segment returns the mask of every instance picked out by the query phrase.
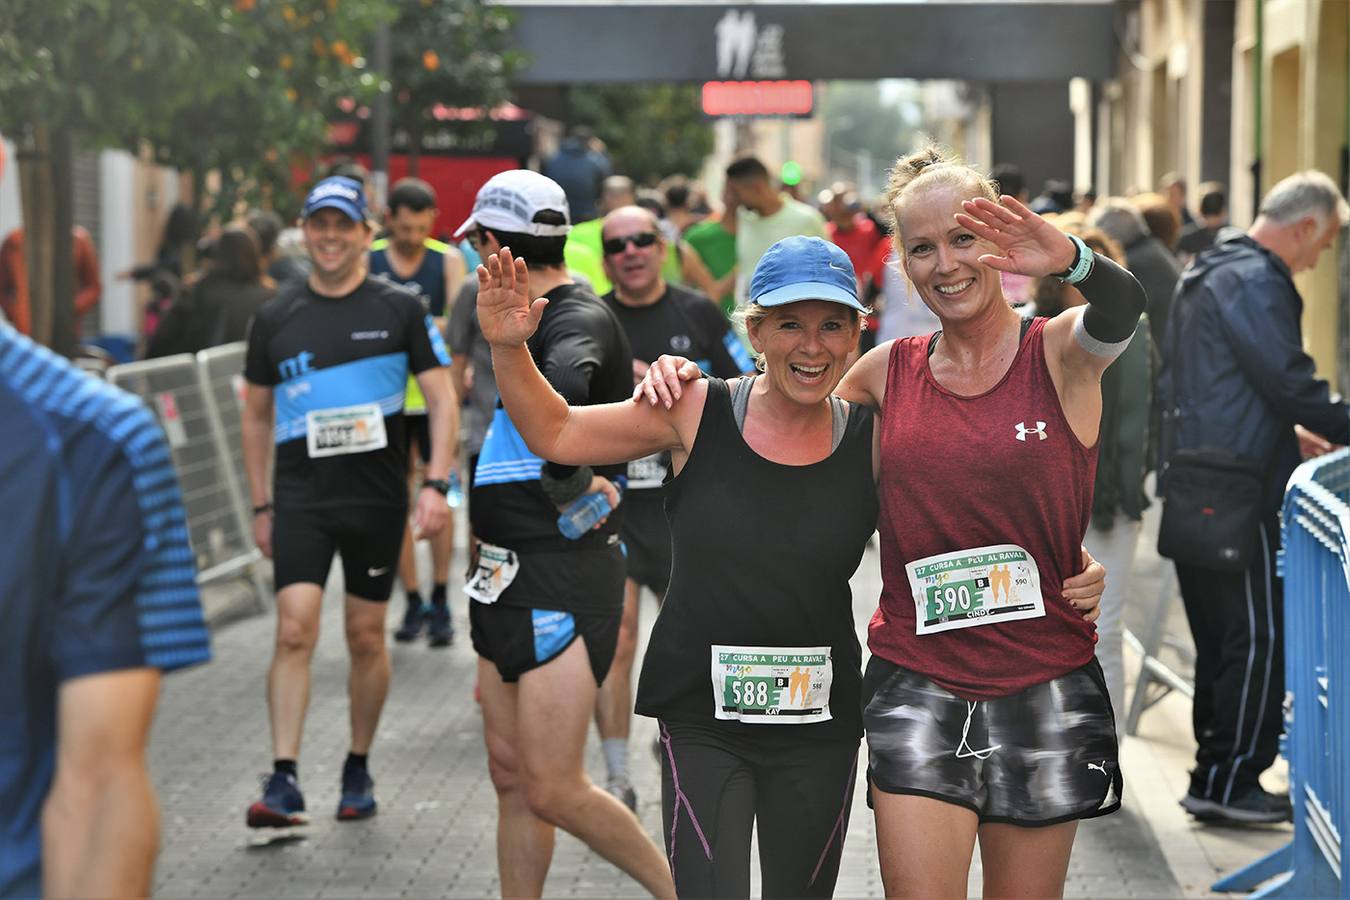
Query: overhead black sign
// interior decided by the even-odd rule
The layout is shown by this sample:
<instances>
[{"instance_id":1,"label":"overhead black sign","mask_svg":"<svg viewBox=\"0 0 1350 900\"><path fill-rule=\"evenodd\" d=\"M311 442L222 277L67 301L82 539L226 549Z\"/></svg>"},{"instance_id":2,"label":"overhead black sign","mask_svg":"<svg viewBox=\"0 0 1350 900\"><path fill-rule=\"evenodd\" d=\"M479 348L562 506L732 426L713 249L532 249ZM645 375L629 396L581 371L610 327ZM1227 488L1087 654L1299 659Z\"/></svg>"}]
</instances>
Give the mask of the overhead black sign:
<instances>
[{"instance_id":1,"label":"overhead black sign","mask_svg":"<svg viewBox=\"0 0 1350 900\"><path fill-rule=\"evenodd\" d=\"M889 3L799 3L746 4L595 2L554 3L547 0L500 0L516 14L515 38L532 63L517 79L523 84L556 84L670 81L684 82L909 78L937 78L976 81L1060 81L1076 76L1100 81L1114 77L1118 51L1113 18L1118 14L1114 0L966 2L962 0L925 0Z\"/></svg>"}]
</instances>

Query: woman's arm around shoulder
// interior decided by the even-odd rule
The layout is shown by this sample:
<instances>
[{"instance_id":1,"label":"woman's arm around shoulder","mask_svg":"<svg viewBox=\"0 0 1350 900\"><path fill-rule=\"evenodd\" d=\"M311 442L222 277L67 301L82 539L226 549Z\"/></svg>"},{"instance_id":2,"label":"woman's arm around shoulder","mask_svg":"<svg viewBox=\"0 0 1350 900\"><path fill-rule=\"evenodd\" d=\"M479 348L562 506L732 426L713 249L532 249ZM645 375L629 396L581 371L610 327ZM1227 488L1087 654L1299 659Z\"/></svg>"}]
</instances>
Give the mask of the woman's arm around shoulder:
<instances>
[{"instance_id":1,"label":"woman's arm around shoulder","mask_svg":"<svg viewBox=\"0 0 1350 900\"><path fill-rule=\"evenodd\" d=\"M869 406L880 415L883 410L890 357L895 341L889 340L877 345L861 356L845 375L835 390L835 395L845 400Z\"/></svg>"}]
</instances>

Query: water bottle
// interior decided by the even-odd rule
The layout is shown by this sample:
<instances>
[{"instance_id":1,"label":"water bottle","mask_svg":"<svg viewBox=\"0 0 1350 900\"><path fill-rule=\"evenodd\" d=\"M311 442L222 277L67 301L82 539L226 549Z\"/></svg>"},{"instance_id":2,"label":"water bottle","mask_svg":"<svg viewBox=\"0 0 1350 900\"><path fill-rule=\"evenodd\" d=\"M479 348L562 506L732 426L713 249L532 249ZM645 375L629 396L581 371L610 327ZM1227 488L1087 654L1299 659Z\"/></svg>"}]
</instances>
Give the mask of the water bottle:
<instances>
[{"instance_id":1,"label":"water bottle","mask_svg":"<svg viewBox=\"0 0 1350 900\"><path fill-rule=\"evenodd\" d=\"M452 508L458 508L463 505L464 497L464 493L462 483L459 475L457 471L452 469L448 477L449 487L446 497L448 505Z\"/></svg>"},{"instance_id":2,"label":"water bottle","mask_svg":"<svg viewBox=\"0 0 1350 900\"><path fill-rule=\"evenodd\" d=\"M604 492L596 492L581 496L566 507L558 519L559 530L568 539L577 541L613 510ZM621 498L627 482L626 476L620 476L613 480Z\"/></svg>"}]
</instances>

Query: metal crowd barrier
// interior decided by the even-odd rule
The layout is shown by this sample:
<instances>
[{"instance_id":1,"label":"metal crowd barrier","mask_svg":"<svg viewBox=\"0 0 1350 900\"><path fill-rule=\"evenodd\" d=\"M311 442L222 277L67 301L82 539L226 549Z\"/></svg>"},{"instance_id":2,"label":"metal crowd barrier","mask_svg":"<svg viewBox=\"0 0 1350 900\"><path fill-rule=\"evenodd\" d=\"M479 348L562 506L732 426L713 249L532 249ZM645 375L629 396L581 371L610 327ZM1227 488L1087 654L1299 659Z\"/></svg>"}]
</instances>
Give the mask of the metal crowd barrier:
<instances>
[{"instance_id":1,"label":"metal crowd barrier","mask_svg":"<svg viewBox=\"0 0 1350 900\"><path fill-rule=\"evenodd\" d=\"M115 366L106 371L108 381L141 397L155 414L164 431L182 492L200 586L245 576L250 579L256 604L263 609L270 594L258 563L263 557L253 541L251 516L242 461L240 422L244 345L240 343L215 348L196 354L185 354Z\"/></svg>"},{"instance_id":2,"label":"metal crowd barrier","mask_svg":"<svg viewBox=\"0 0 1350 900\"><path fill-rule=\"evenodd\" d=\"M1189 643L1170 636L1167 630L1171 610L1179 590L1174 567L1170 561L1163 560L1163 574L1144 635L1139 636L1126 627L1123 638L1141 658L1140 667L1125 722L1125 734L1136 735L1141 714L1175 690L1190 699L1194 698L1194 686L1191 681L1167 665L1160 656L1163 649L1170 649L1188 668L1194 664L1194 647Z\"/></svg>"},{"instance_id":3,"label":"metal crowd barrier","mask_svg":"<svg viewBox=\"0 0 1350 900\"><path fill-rule=\"evenodd\" d=\"M1214 884L1214 891L1249 891L1269 881L1255 896L1284 897L1350 897L1341 845L1350 798L1346 788L1350 765L1350 669L1346 656L1347 615L1350 611L1350 450L1341 450L1299 466L1290 481L1283 505L1281 571L1284 578L1285 683L1293 703L1287 702L1285 751L1290 767L1290 794L1294 809L1294 837L1290 844Z\"/></svg>"}]
</instances>

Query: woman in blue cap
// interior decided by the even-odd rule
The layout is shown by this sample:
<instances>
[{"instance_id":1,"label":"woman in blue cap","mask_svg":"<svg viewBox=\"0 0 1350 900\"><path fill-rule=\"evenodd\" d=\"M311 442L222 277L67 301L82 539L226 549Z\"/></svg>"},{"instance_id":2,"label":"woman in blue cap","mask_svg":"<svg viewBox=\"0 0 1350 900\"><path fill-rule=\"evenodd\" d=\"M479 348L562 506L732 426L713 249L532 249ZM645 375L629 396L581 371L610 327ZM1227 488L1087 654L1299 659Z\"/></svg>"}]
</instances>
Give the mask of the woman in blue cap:
<instances>
[{"instance_id":1,"label":"woman in blue cap","mask_svg":"<svg viewBox=\"0 0 1350 900\"><path fill-rule=\"evenodd\" d=\"M503 405L534 454L562 464L605 464L671 451L673 476L664 488L674 547L670 587L650 639L638 688L637 713L657 718L663 751L663 832L676 889L683 896L748 896L751 829L757 825L764 896L831 896L850 811L862 725L860 710L861 664L848 582L877 523L875 419L869 408L832 397L857 345L866 309L857 298L854 270L842 250L818 238L792 237L771 246L754 270L745 320L762 375L726 381L709 377L685 387L685 401L674 405L618 404L570 408L540 374L526 346L548 301L531 299L526 266L504 250L478 269L480 325L490 344Z\"/></svg>"},{"instance_id":2,"label":"woman in blue cap","mask_svg":"<svg viewBox=\"0 0 1350 900\"><path fill-rule=\"evenodd\" d=\"M871 655L863 681L871 792L883 883L888 896L965 897L974 845L980 843L985 896L1061 896L1078 821L1118 810L1122 785L1111 699L1095 655L1093 627L1060 599L1079 567L1092 498L1102 404L1100 376L1129 343L1144 307L1143 291L1133 276L998 190L984 175L930 147L898 160L885 193L906 274L943 330L890 342L867 353L839 384L839 395L877 410L881 597L868 631ZM1002 272L1059 280L1081 293L1087 304L1050 319L1023 320L1007 305L999 277ZM674 374L670 359L653 364L648 379ZM678 377L697 376L687 365Z\"/></svg>"}]
</instances>

